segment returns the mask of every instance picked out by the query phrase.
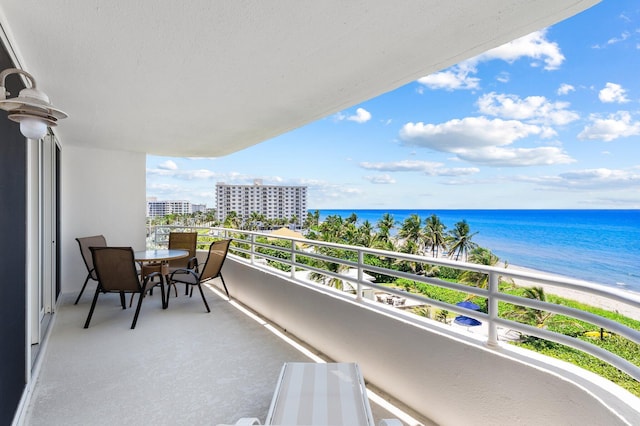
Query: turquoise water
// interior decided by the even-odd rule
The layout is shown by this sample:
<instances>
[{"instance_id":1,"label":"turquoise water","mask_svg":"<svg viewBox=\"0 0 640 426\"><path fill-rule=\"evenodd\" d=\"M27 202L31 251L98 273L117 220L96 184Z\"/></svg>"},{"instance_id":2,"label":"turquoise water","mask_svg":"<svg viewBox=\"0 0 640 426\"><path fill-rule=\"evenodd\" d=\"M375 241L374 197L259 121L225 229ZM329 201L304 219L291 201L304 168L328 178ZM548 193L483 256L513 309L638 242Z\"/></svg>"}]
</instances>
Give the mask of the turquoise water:
<instances>
[{"instance_id":1,"label":"turquoise water","mask_svg":"<svg viewBox=\"0 0 640 426\"><path fill-rule=\"evenodd\" d=\"M516 265L590 281L613 287L618 287L640 292L640 210L319 210L321 220L330 215L339 215L345 218L354 213L358 216L359 224L367 219L375 226L380 217L387 212L392 214L400 227L403 220L411 214L418 214L423 220L435 213L450 230L459 220L467 220L472 233L477 232L472 241L490 249L503 261Z\"/></svg>"}]
</instances>

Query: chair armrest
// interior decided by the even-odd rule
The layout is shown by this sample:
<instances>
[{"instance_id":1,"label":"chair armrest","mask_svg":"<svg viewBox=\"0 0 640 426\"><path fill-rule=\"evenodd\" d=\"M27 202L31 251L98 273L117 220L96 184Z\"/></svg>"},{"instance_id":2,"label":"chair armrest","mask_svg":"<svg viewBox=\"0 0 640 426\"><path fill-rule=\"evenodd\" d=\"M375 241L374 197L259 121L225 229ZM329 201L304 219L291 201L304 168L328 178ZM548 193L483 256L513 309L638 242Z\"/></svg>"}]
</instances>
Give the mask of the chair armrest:
<instances>
[{"instance_id":1,"label":"chair armrest","mask_svg":"<svg viewBox=\"0 0 640 426\"><path fill-rule=\"evenodd\" d=\"M197 281L199 277L197 272L192 269L181 268L183 269L178 269L173 271L170 275L169 277L169 281L174 281L174 275L177 274L192 274Z\"/></svg>"},{"instance_id":2,"label":"chair armrest","mask_svg":"<svg viewBox=\"0 0 640 426\"><path fill-rule=\"evenodd\" d=\"M153 272L151 273L146 275L142 284L142 291L145 292L153 287L158 284L154 283L151 287L147 288L147 286L150 280L156 276L160 276L160 283L164 283L164 277L161 272Z\"/></svg>"},{"instance_id":3,"label":"chair armrest","mask_svg":"<svg viewBox=\"0 0 640 426\"><path fill-rule=\"evenodd\" d=\"M188 260L187 269L196 270L194 271L198 272L198 262L197 257L194 256Z\"/></svg>"}]
</instances>

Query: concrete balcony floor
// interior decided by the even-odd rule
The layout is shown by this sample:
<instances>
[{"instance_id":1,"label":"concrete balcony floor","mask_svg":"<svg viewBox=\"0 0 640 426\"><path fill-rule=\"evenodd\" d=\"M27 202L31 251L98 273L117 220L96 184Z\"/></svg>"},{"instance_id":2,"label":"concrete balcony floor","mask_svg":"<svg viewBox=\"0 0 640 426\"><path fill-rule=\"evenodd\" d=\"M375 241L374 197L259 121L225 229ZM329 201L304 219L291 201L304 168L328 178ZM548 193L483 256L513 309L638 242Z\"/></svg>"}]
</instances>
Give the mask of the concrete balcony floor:
<instances>
[{"instance_id":1,"label":"concrete balcony floor","mask_svg":"<svg viewBox=\"0 0 640 426\"><path fill-rule=\"evenodd\" d=\"M117 294L100 295L89 330L83 328L95 287L89 285L81 302L73 306L75 295L63 295L44 352L36 385L25 416L25 425L165 425L232 424L242 417L257 417L264 422L280 370L285 361L309 362L310 358L271 332L263 325L241 311L215 290L204 289L212 313L207 313L199 295L186 297L182 286L176 299L172 293L168 310L162 310L158 291L144 299L136 330L130 330L137 298L132 309L122 310ZM376 424L382 418L397 417L372 401L372 408Z\"/></svg>"}]
</instances>

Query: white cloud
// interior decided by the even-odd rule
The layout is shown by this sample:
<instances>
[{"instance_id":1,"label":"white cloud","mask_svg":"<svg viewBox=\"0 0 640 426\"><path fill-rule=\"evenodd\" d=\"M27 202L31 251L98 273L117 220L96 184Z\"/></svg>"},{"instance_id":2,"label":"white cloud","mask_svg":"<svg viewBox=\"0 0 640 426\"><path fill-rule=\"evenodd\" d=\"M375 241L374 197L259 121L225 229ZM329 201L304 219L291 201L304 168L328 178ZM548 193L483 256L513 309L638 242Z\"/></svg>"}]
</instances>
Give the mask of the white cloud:
<instances>
[{"instance_id":1,"label":"white cloud","mask_svg":"<svg viewBox=\"0 0 640 426\"><path fill-rule=\"evenodd\" d=\"M476 77L472 77L471 74L475 74L477 71L474 66L464 66L463 64L452 67L450 69L432 74L418 79L418 83L419 83L431 89L460 90L470 90L479 88L479 83L480 79Z\"/></svg>"},{"instance_id":2,"label":"white cloud","mask_svg":"<svg viewBox=\"0 0 640 426\"><path fill-rule=\"evenodd\" d=\"M149 189L158 192L171 192L180 190L181 186L175 184L157 183L152 183L147 186L148 191Z\"/></svg>"},{"instance_id":3,"label":"white cloud","mask_svg":"<svg viewBox=\"0 0 640 426\"><path fill-rule=\"evenodd\" d=\"M255 176L233 172L221 173L212 171L207 169L185 170L171 169L167 167L163 168L159 167L155 169L147 169L145 173L149 176L158 176L174 178L180 180L192 181L193 180L211 180L228 182L238 182L250 184L253 183Z\"/></svg>"},{"instance_id":4,"label":"white cloud","mask_svg":"<svg viewBox=\"0 0 640 426\"><path fill-rule=\"evenodd\" d=\"M337 115L338 120L342 120L353 121L361 124L366 122L370 120L372 116L368 111L362 108L357 108L356 114L348 116L341 114Z\"/></svg>"},{"instance_id":5,"label":"white cloud","mask_svg":"<svg viewBox=\"0 0 640 426\"><path fill-rule=\"evenodd\" d=\"M600 90L599 94L599 98L601 102L608 103L625 103L630 101L626 96L626 90L622 88L622 86L618 84L607 82L604 88Z\"/></svg>"},{"instance_id":6,"label":"white cloud","mask_svg":"<svg viewBox=\"0 0 640 426\"><path fill-rule=\"evenodd\" d=\"M602 48L622 42L628 39L631 35L628 31L623 31L619 36L610 38L604 45L595 45L592 47L598 49Z\"/></svg>"},{"instance_id":7,"label":"white cloud","mask_svg":"<svg viewBox=\"0 0 640 426\"><path fill-rule=\"evenodd\" d=\"M425 172L427 175L434 176L446 176L450 177L463 176L475 174L480 172L480 169L475 167L470 167L468 168L440 168L431 173Z\"/></svg>"},{"instance_id":8,"label":"white cloud","mask_svg":"<svg viewBox=\"0 0 640 426\"><path fill-rule=\"evenodd\" d=\"M617 37L609 38L611 39L607 40L607 44L611 45L612 44L616 44L626 40L627 39L631 36L631 32L630 34L629 31L625 31Z\"/></svg>"},{"instance_id":9,"label":"white cloud","mask_svg":"<svg viewBox=\"0 0 640 426\"><path fill-rule=\"evenodd\" d=\"M462 152L458 154L460 158L467 161L486 165L494 167L518 167L541 166L572 163L576 161L558 147L517 148L489 147L477 150Z\"/></svg>"},{"instance_id":10,"label":"white cloud","mask_svg":"<svg viewBox=\"0 0 640 426\"><path fill-rule=\"evenodd\" d=\"M640 135L640 121L633 121L630 113L626 111L618 111L617 113L611 114L607 117L602 117L594 113L590 117L591 124L586 126L583 131L578 134L578 138L584 140L601 140L608 142L621 137L626 137Z\"/></svg>"},{"instance_id":11,"label":"white cloud","mask_svg":"<svg viewBox=\"0 0 640 426\"><path fill-rule=\"evenodd\" d=\"M557 91L557 94L560 95L566 95L571 92L574 91L575 91L575 87L569 84L564 83L562 84L561 84Z\"/></svg>"},{"instance_id":12,"label":"white cloud","mask_svg":"<svg viewBox=\"0 0 640 426\"><path fill-rule=\"evenodd\" d=\"M545 70L553 70L558 69L565 59L557 43L546 40L546 29L537 31L508 43L488 51L475 58L479 62L487 61L495 59L500 59L512 63L521 58L527 57L533 59L532 66L537 66L538 61L543 61Z\"/></svg>"},{"instance_id":13,"label":"white cloud","mask_svg":"<svg viewBox=\"0 0 640 426\"><path fill-rule=\"evenodd\" d=\"M478 173L480 170L477 168L445 168L443 163L413 160L401 160L403 161L376 163L363 162L359 164L361 168L372 170L392 172L421 172L429 176L458 176Z\"/></svg>"},{"instance_id":14,"label":"white cloud","mask_svg":"<svg viewBox=\"0 0 640 426\"><path fill-rule=\"evenodd\" d=\"M396 183L395 179L394 179L388 174L382 174L384 175L364 176L363 178L368 181L374 184L392 184Z\"/></svg>"},{"instance_id":15,"label":"white cloud","mask_svg":"<svg viewBox=\"0 0 640 426\"><path fill-rule=\"evenodd\" d=\"M614 190L627 190L630 188L635 189L640 186L640 173L637 168L628 170L620 170L604 168L591 169L577 170L553 176L531 177L520 177L518 180L530 182L552 189L589 190L599 189Z\"/></svg>"},{"instance_id":16,"label":"white cloud","mask_svg":"<svg viewBox=\"0 0 640 426\"><path fill-rule=\"evenodd\" d=\"M516 120L488 119L484 117L468 117L463 119L456 119L440 124L408 123L404 125L400 132L400 137L404 144L418 146L444 152L456 153L473 149L502 145L508 145L519 139L534 135L542 134L542 127L526 124Z\"/></svg>"},{"instance_id":17,"label":"white cloud","mask_svg":"<svg viewBox=\"0 0 640 426\"><path fill-rule=\"evenodd\" d=\"M419 146L443 152L454 153L459 160L495 167L514 167L565 164L576 161L558 147L512 148L507 146L518 140L532 135L549 136L556 133L550 128L526 124L516 120L488 119L484 117L470 117L460 120L453 120L438 125L419 123L408 123L401 129L400 137L405 144Z\"/></svg>"},{"instance_id":18,"label":"white cloud","mask_svg":"<svg viewBox=\"0 0 640 426\"><path fill-rule=\"evenodd\" d=\"M477 72L477 64L493 60L501 60L510 63L522 58L529 58L533 60L532 66L539 66L540 62L544 63L544 69L549 70L558 69L565 59L557 43L548 41L546 37L546 30L540 30L495 48L443 71L423 77L417 80L420 84L432 89L459 90L473 90L480 87L480 79L474 76ZM497 77L498 81L505 82L509 79L508 74L503 73Z\"/></svg>"},{"instance_id":19,"label":"white cloud","mask_svg":"<svg viewBox=\"0 0 640 426\"><path fill-rule=\"evenodd\" d=\"M503 94L499 94L492 92L480 97L477 102L480 113L510 119L525 120L535 123L543 123L557 125L563 125L579 119L579 114L568 110L569 103L565 102L552 102L548 100L543 96L530 96L522 99L515 95Z\"/></svg>"},{"instance_id":20,"label":"white cloud","mask_svg":"<svg viewBox=\"0 0 640 426\"><path fill-rule=\"evenodd\" d=\"M496 75L496 80L502 83L508 83L510 80L510 74L506 72L501 72L497 77Z\"/></svg>"},{"instance_id":21,"label":"white cloud","mask_svg":"<svg viewBox=\"0 0 640 426\"><path fill-rule=\"evenodd\" d=\"M177 170L178 168L177 164L173 161L172 160L168 160L158 165L158 168L164 170Z\"/></svg>"}]
</instances>

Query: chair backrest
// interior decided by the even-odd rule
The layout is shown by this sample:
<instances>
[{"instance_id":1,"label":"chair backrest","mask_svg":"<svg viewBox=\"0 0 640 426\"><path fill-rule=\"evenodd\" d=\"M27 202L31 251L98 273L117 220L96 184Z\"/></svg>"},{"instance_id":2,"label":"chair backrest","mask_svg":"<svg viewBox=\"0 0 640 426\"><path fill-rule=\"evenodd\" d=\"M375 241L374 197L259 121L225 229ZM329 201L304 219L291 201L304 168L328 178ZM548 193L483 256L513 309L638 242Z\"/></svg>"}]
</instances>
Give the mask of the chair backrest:
<instances>
[{"instance_id":1,"label":"chair backrest","mask_svg":"<svg viewBox=\"0 0 640 426\"><path fill-rule=\"evenodd\" d=\"M101 288L105 291L141 292L141 287L135 265L134 254L132 247L91 247L93 262Z\"/></svg>"},{"instance_id":2,"label":"chair backrest","mask_svg":"<svg viewBox=\"0 0 640 426\"><path fill-rule=\"evenodd\" d=\"M187 258L177 259L169 261L169 266L175 268L186 268L190 259L196 256L196 246L198 234L197 232L171 232L169 235L168 249L180 249L189 251L189 255Z\"/></svg>"},{"instance_id":3,"label":"chair backrest","mask_svg":"<svg viewBox=\"0 0 640 426\"><path fill-rule=\"evenodd\" d=\"M203 268L201 268L200 280L204 281L218 276L226 258L231 240L220 240L213 242L210 246L208 256L205 264Z\"/></svg>"},{"instance_id":4,"label":"chair backrest","mask_svg":"<svg viewBox=\"0 0 640 426\"><path fill-rule=\"evenodd\" d=\"M105 237L102 235L97 235L88 237L76 238L77 243L78 242L81 254L88 272L93 280L97 280L97 276L94 269L93 259L91 254L90 247L106 247L107 243Z\"/></svg>"}]
</instances>

